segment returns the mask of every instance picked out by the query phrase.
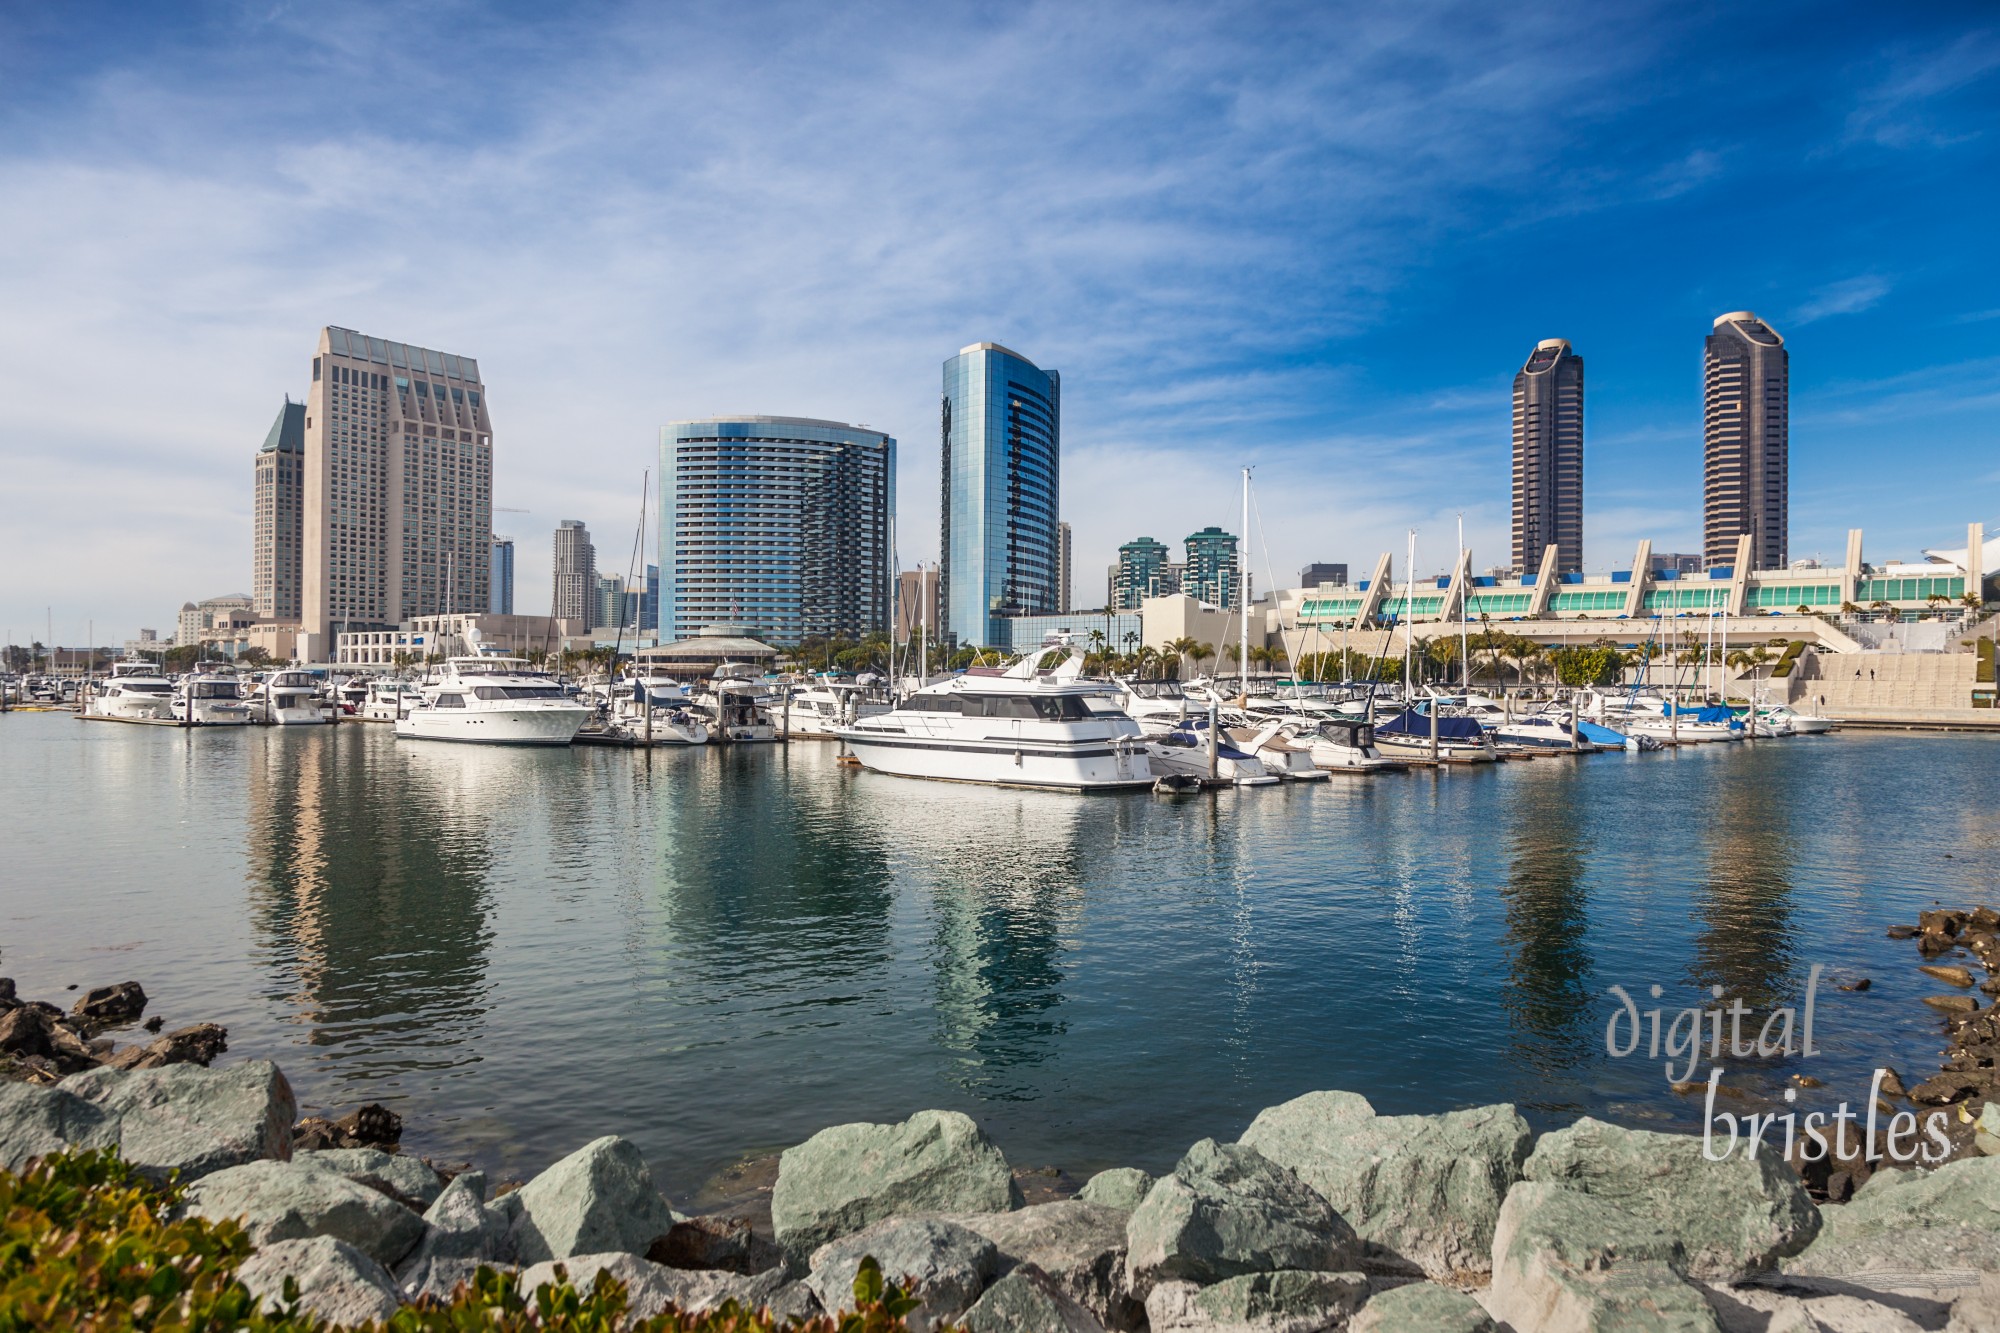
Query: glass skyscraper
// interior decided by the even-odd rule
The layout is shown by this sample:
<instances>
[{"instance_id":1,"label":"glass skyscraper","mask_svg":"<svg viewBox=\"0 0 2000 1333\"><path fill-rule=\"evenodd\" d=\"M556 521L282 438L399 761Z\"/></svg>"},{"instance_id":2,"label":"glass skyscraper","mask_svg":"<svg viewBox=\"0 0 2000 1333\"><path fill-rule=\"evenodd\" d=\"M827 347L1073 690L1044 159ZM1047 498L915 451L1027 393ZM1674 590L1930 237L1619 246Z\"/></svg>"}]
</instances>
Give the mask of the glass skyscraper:
<instances>
[{"instance_id":1,"label":"glass skyscraper","mask_svg":"<svg viewBox=\"0 0 2000 1333\"><path fill-rule=\"evenodd\" d=\"M1055 612L1058 605L1060 437L1060 376L995 343L976 343L944 363L942 405L941 579L947 631L963 646L998 644L997 616Z\"/></svg>"},{"instance_id":2,"label":"glass skyscraper","mask_svg":"<svg viewBox=\"0 0 2000 1333\"><path fill-rule=\"evenodd\" d=\"M1704 346L1704 555L1710 569L1734 563L1740 536L1750 534L1752 569L1782 570L1788 567L1789 477L1788 446L1788 354L1781 336L1752 312L1740 311L1717 317Z\"/></svg>"},{"instance_id":3,"label":"glass skyscraper","mask_svg":"<svg viewBox=\"0 0 2000 1333\"><path fill-rule=\"evenodd\" d=\"M709 623L738 623L775 645L792 646L813 637L857 637L889 630L895 583L890 530L895 502L895 440L882 432L832 421L774 416L737 416L671 423L661 433L662 492L659 581L659 630L662 641L689 637Z\"/></svg>"}]
</instances>

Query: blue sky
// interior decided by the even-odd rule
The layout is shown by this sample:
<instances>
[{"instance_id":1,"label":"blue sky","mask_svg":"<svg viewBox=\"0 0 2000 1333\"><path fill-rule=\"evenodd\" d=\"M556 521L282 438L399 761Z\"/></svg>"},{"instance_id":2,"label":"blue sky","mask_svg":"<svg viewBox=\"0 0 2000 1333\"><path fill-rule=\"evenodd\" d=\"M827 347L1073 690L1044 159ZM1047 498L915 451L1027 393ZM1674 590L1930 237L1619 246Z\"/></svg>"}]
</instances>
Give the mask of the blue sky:
<instances>
[{"instance_id":1,"label":"blue sky","mask_svg":"<svg viewBox=\"0 0 2000 1333\"><path fill-rule=\"evenodd\" d=\"M1237 524L1236 468L1255 464L1263 528L1249 551L1260 586L1314 558L1365 563L1418 527L1420 567L1447 564L1460 512L1481 566L1507 558L1510 377L1539 337L1568 336L1587 360L1586 557L1593 569L1622 564L1641 535L1661 549L1699 549L1700 342L1715 314L1748 307L1776 324L1793 351L1792 552L1835 556L1855 524L1878 559L1949 541L1973 518L2000 528L2000 15L1988 5L1172 5L300 5L0 5L0 534L0 635L41 637L45 605L63 643L170 625L174 606L249 585L250 461L285 393L302 396L317 328L329 322L480 358L496 424L496 498L521 546L521 610L546 603L549 530L573 516L623 552L660 422L728 410L866 422L899 436L903 563L935 555L939 366L966 342L996 340L1064 373L1064 507L1076 530L1080 603L1121 540Z\"/></svg>"}]
</instances>

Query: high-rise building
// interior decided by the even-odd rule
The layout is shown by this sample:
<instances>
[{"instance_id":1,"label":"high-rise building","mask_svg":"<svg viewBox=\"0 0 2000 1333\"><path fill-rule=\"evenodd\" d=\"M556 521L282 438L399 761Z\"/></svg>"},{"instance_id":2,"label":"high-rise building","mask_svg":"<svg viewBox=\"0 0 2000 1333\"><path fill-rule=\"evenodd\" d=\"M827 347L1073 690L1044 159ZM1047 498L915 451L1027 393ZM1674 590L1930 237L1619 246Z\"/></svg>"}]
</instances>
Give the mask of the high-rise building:
<instances>
[{"instance_id":1,"label":"high-rise building","mask_svg":"<svg viewBox=\"0 0 2000 1333\"><path fill-rule=\"evenodd\" d=\"M658 632L659 619L660 570L658 564L647 564L645 590L641 598L638 627L641 632Z\"/></svg>"},{"instance_id":2,"label":"high-rise building","mask_svg":"<svg viewBox=\"0 0 2000 1333\"><path fill-rule=\"evenodd\" d=\"M1066 521L1058 521L1056 595L1056 613L1067 614L1071 611L1072 593L1072 555L1073 535L1071 525Z\"/></svg>"},{"instance_id":3,"label":"high-rise building","mask_svg":"<svg viewBox=\"0 0 2000 1333\"><path fill-rule=\"evenodd\" d=\"M496 614L514 614L514 566L515 548L512 538L496 537L492 539L490 551L489 592L489 612Z\"/></svg>"},{"instance_id":4,"label":"high-rise building","mask_svg":"<svg viewBox=\"0 0 2000 1333\"><path fill-rule=\"evenodd\" d=\"M1564 338L1541 340L1513 381L1513 559L1516 570L1537 571L1547 546L1557 546L1557 572L1581 572L1583 559L1584 363Z\"/></svg>"},{"instance_id":5,"label":"high-rise building","mask_svg":"<svg viewBox=\"0 0 2000 1333\"><path fill-rule=\"evenodd\" d=\"M320 336L305 418L303 537L300 656L307 660L331 660L334 634L347 629L390 629L406 618L429 614L485 612L490 603L491 486L492 454L490 421L477 363L467 358L327 327Z\"/></svg>"},{"instance_id":6,"label":"high-rise building","mask_svg":"<svg viewBox=\"0 0 2000 1333\"><path fill-rule=\"evenodd\" d=\"M1148 535L1125 543L1119 547L1119 562L1115 574L1114 610L1138 610L1144 597L1167 595L1179 590L1178 583L1169 577L1169 547Z\"/></svg>"},{"instance_id":7,"label":"high-rise building","mask_svg":"<svg viewBox=\"0 0 2000 1333\"><path fill-rule=\"evenodd\" d=\"M1300 574L1300 587L1312 590L1323 584L1346 586L1348 582L1348 565L1343 563L1314 562L1304 567Z\"/></svg>"},{"instance_id":8,"label":"high-rise building","mask_svg":"<svg viewBox=\"0 0 2000 1333\"><path fill-rule=\"evenodd\" d=\"M910 639L927 626L929 638L935 643L943 632L943 606L939 591L940 582L937 569L920 569L899 572L896 614L899 638ZM926 613L925 601L929 603Z\"/></svg>"},{"instance_id":9,"label":"high-rise building","mask_svg":"<svg viewBox=\"0 0 2000 1333\"><path fill-rule=\"evenodd\" d=\"M552 617L578 622L581 629L588 630L596 627L597 595L598 586L594 548L588 530L581 520L562 520L554 533Z\"/></svg>"},{"instance_id":10,"label":"high-rise building","mask_svg":"<svg viewBox=\"0 0 2000 1333\"><path fill-rule=\"evenodd\" d=\"M1777 571L1788 566L1788 355L1781 336L1751 312L1741 311L1718 316L1704 346L1704 556L1709 569L1733 565L1740 535L1750 534L1752 568Z\"/></svg>"},{"instance_id":11,"label":"high-rise building","mask_svg":"<svg viewBox=\"0 0 2000 1333\"><path fill-rule=\"evenodd\" d=\"M297 622L301 613L301 578L306 404L292 402L288 396L254 461L253 607L260 620Z\"/></svg>"},{"instance_id":12,"label":"high-rise building","mask_svg":"<svg viewBox=\"0 0 2000 1333\"><path fill-rule=\"evenodd\" d=\"M630 627L635 609L631 595L627 593L622 575L598 576L596 583L596 607L593 619L595 628L616 630Z\"/></svg>"},{"instance_id":13,"label":"high-rise building","mask_svg":"<svg viewBox=\"0 0 2000 1333\"><path fill-rule=\"evenodd\" d=\"M1185 538L1186 572L1183 589L1188 595L1222 609L1235 609L1239 604L1241 593L1237 537L1215 526L1210 526Z\"/></svg>"},{"instance_id":14,"label":"high-rise building","mask_svg":"<svg viewBox=\"0 0 2000 1333\"><path fill-rule=\"evenodd\" d=\"M962 646L994 644L998 638L997 616L1055 612L1057 596L1060 465L1060 376L995 343L973 343L944 363L941 409L941 572L947 631Z\"/></svg>"},{"instance_id":15,"label":"high-rise building","mask_svg":"<svg viewBox=\"0 0 2000 1333\"><path fill-rule=\"evenodd\" d=\"M760 639L790 647L811 638L858 637L890 629L895 577L889 532L895 505L895 439L870 428L816 419L747 415L670 423L661 432L660 632L663 640L692 637L705 625L724 622L750 626Z\"/></svg>"}]
</instances>

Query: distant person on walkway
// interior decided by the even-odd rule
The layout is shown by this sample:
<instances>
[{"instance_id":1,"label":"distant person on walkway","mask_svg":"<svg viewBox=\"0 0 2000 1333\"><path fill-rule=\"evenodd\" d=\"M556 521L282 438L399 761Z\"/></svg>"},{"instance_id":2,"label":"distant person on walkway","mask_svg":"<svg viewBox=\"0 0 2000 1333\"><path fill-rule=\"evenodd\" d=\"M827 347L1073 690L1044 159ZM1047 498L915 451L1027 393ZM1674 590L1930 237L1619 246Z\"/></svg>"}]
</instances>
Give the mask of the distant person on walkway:
<instances>
[{"instance_id":1,"label":"distant person on walkway","mask_svg":"<svg viewBox=\"0 0 2000 1333\"><path fill-rule=\"evenodd\" d=\"M1868 672L1868 675L1871 682L1875 679L1875 670L1871 667Z\"/></svg>"}]
</instances>

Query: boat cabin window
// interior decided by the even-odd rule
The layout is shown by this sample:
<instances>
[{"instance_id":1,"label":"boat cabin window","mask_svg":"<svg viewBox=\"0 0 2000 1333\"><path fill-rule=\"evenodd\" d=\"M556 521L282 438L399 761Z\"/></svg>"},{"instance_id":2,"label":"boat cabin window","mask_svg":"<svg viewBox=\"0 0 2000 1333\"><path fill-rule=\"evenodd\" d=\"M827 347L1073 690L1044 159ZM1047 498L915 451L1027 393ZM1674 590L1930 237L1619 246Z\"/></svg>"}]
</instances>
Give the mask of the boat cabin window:
<instances>
[{"instance_id":1,"label":"boat cabin window","mask_svg":"<svg viewBox=\"0 0 2000 1333\"><path fill-rule=\"evenodd\" d=\"M191 683L190 692L196 698L226 698L233 699L239 697L238 687L232 682L212 681L199 681Z\"/></svg>"},{"instance_id":2,"label":"boat cabin window","mask_svg":"<svg viewBox=\"0 0 2000 1333\"><path fill-rule=\"evenodd\" d=\"M435 707L442 708L461 708L465 707L463 696L458 694L440 694L436 700Z\"/></svg>"},{"instance_id":3,"label":"boat cabin window","mask_svg":"<svg viewBox=\"0 0 2000 1333\"><path fill-rule=\"evenodd\" d=\"M555 686L504 686L478 685L473 688L473 695L482 700L561 698L563 692Z\"/></svg>"},{"instance_id":4,"label":"boat cabin window","mask_svg":"<svg viewBox=\"0 0 2000 1333\"><path fill-rule=\"evenodd\" d=\"M129 679L120 683L124 691L131 693L140 694L165 694L170 692L171 686L163 681L135 681Z\"/></svg>"},{"instance_id":5,"label":"boat cabin window","mask_svg":"<svg viewBox=\"0 0 2000 1333\"><path fill-rule=\"evenodd\" d=\"M1036 696L965 695L931 695L917 694L906 700L904 707L913 711L957 713L965 716L1057 721L1082 720L1094 716L1083 695Z\"/></svg>"}]
</instances>

